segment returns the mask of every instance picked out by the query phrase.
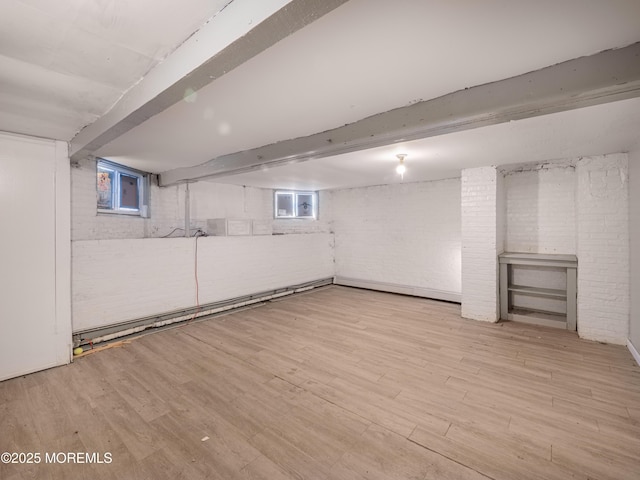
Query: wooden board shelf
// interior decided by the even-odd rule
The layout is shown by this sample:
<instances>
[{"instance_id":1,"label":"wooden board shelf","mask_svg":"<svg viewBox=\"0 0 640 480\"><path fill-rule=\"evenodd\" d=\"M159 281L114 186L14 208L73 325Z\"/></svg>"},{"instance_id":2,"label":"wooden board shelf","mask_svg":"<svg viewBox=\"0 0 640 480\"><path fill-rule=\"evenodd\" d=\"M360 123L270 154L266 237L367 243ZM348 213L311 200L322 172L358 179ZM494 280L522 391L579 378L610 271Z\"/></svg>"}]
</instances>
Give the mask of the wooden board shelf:
<instances>
[{"instance_id":1,"label":"wooden board shelf","mask_svg":"<svg viewBox=\"0 0 640 480\"><path fill-rule=\"evenodd\" d=\"M509 252L499 255L500 275L500 317L504 320L512 320L551 326L558 326L572 330L576 330L577 322L577 257L573 255L538 254L528 253ZM541 269L566 269L566 289L561 289L544 288L531 285L513 285L512 270L514 266L532 266ZM527 295L534 297L552 298L566 301L566 315L541 310L531 309L523 310L512 305L511 300L512 294Z\"/></svg>"},{"instance_id":2,"label":"wooden board shelf","mask_svg":"<svg viewBox=\"0 0 640 480\"><path fill-rule=\"evenodd\" d=\"M567 295L566 290L544 288L538 287L528 286L512 285L508 285L508 291L518 293L543 296L549 297L566 299Z\"/></svg>"},{"instance_id":3,"label":"wooden board shelf","mask_svg":"<svg viewBox=\"0 0 640 480\"><path fill-rule=\"evenodd\" d=\"M566 316L562 314L548 312L530 309L517 308L511 310L508 315L508 320L513 321L527 323L533 323L539 325L565 329L567 328Z\"/></svg>"}]
</instances>

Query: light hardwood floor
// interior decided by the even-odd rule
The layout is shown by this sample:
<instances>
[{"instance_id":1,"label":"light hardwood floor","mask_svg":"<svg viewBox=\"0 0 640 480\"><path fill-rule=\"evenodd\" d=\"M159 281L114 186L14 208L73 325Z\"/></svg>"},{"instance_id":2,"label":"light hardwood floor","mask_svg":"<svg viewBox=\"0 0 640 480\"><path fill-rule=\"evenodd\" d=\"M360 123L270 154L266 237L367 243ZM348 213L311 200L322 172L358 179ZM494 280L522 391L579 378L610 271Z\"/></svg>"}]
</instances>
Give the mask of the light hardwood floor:
<instances>
[{"instance_id":1,"label":"light hardwood floor","mask_svg":"<svg viewBox=\"0 0 640 480\"><path fill-rule=\"evenodd\" d=\"M461 319L458 305L410 297L332 286L236 313L144 336L126 345L79 358L73 364L0 383L0 452L111 452L112 464L0 465L1 480L66 478L119 479L488 479L640 479L640 370L625 347L587 342L566 331L513 323L487 324Z\"/></svg>"}]
</instances>

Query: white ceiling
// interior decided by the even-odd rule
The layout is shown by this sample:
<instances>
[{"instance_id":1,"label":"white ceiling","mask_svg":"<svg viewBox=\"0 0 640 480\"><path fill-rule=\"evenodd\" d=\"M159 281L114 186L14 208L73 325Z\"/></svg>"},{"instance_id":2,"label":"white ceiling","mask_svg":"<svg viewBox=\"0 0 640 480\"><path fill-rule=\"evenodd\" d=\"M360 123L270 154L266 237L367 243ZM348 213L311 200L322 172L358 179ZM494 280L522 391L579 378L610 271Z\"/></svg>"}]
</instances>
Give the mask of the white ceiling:
<instances>
[{"instance_id":1,"label":"white ceiling","mask_svg":"<svg viewBox=\"0 0 640 480\"><path fill-rule=\"evenodd\" d=\"M0 4L0 130L69 141L80 129L94 121L109 110L124 93L231 0L191 0L184 2L165 0L3 0Z\"/></svg>"},{"instance_id":2,"label":"white ceiling","mask_svg":"<svg viewBox=\"0 0 640 480\"><path fill-rule=\"evenodd\" d=\"M331 129L376 114L462 89L519 75L564 61L640 41L640 0L541 0L534 2L506 0L350 0L192 94L137 126L97 150L94 154L153 173L202 164L219 156ZM0 3L0 130L68 140L83 127L101 116L149 71L225 5L242 1L248 9L252 0L64 0L8 0ZM398 181L392 172L398 149L408 153L406 182L457 176L461 168L478 165L528 162L626 150L637 140L640 127L637 100L628 100L417 141L402 145L325 158L222 179L216 181L268 187L331 188Z\"/></svg>"},{"instance_id":3,"label":"white ceiling","mask_svg":"<svg viewBox=\"0 0 640 480\"><path fill-rule=\"evenodd\" d=\"M640 1L589 1L579 0L520 2L509 0L475 1L351 0L181 102L176 104L102 148L97 154L153 172L200 164L218 156L334 128L374 114L469 87L525 73L566 60L629 44L640 39Z\"/></svg>"},{"instance_id":4,"label":"white ceiling","mask_svg":"<svg viewBox=\"0 0 640 480\"><path fill-rule=\"evenodd\" d=\"M325 158L215 179L214 182L270 188L317 190L407 182L426 181L459 177L462 169L490 165L502 165L549 161L632 150L640 147L640 98L626 100L470 130ZM405 163L407 170L402 179L395 171L398 153L406 153Z\"/></svg>"}]
</instances>

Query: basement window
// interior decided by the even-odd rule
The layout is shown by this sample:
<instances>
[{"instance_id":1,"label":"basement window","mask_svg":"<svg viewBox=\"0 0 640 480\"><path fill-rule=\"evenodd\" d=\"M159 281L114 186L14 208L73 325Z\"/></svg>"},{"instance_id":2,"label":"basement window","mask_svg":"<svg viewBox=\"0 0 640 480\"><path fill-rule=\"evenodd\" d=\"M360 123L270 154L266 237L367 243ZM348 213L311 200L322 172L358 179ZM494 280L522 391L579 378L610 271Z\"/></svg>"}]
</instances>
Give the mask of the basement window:
<instances>
[{"instance_id":1,"label":"basement window","mask_svg":"<svg viewBox=\"0 0 640 480\"><path fill-rule=\"evenodd\" d=\"M315 219L317 215L318 202L317 201L317 192L289 191L277 190L274 196L275 201L274 208L275 218L292 218Z\"/></svg>"},{"instance_id":2,"label":"basement window","mask_svg":"<svg viewBox=\"0 0 640 480\"><path fill-rule=\"evenodd\" d=\"M99 213L120 214L148 217L148 188L149 174L142 172L111 162L98 158L97 165L97 208Z\"/></svg>"}]
</instances>

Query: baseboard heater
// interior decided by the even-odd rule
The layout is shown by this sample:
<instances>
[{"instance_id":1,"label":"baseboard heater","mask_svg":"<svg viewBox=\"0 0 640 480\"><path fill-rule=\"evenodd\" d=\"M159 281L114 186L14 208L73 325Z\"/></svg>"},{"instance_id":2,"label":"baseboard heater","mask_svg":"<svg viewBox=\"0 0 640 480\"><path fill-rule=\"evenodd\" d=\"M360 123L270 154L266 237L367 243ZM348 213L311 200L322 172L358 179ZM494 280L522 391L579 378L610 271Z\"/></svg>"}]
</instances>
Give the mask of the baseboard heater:
<instances>
[{"instance_id":1,"label":"baseboard heater","mask_svg":"<svg viewBox=\"0 0 640 480\"><path fill-rule=\"evenodd\" d=\"M337 276L334 281L335 285L340 285L366 289L413 296L445 301L456 303L461 303L461 294L457 292L453 292L419 287L368 280L345 277Z\"/></svg>"},{"instance_id":2,"label":"baseboard heater","mask_svg":"<svg viewBox=\"0 0 640 480\"><path fill-rule=\"evenodd\" d=\"M239 309L289 295L306 291L319 287L333 284L335 278L331 277L305 283L225 300L201 305L200 307L192 307L105 326L82 330L73 333L73 347L93 345L142 332L146 330L164 327L172 324L206 316L213 316L228 313L232 310Z\"/></svg>"}]
</instances>

